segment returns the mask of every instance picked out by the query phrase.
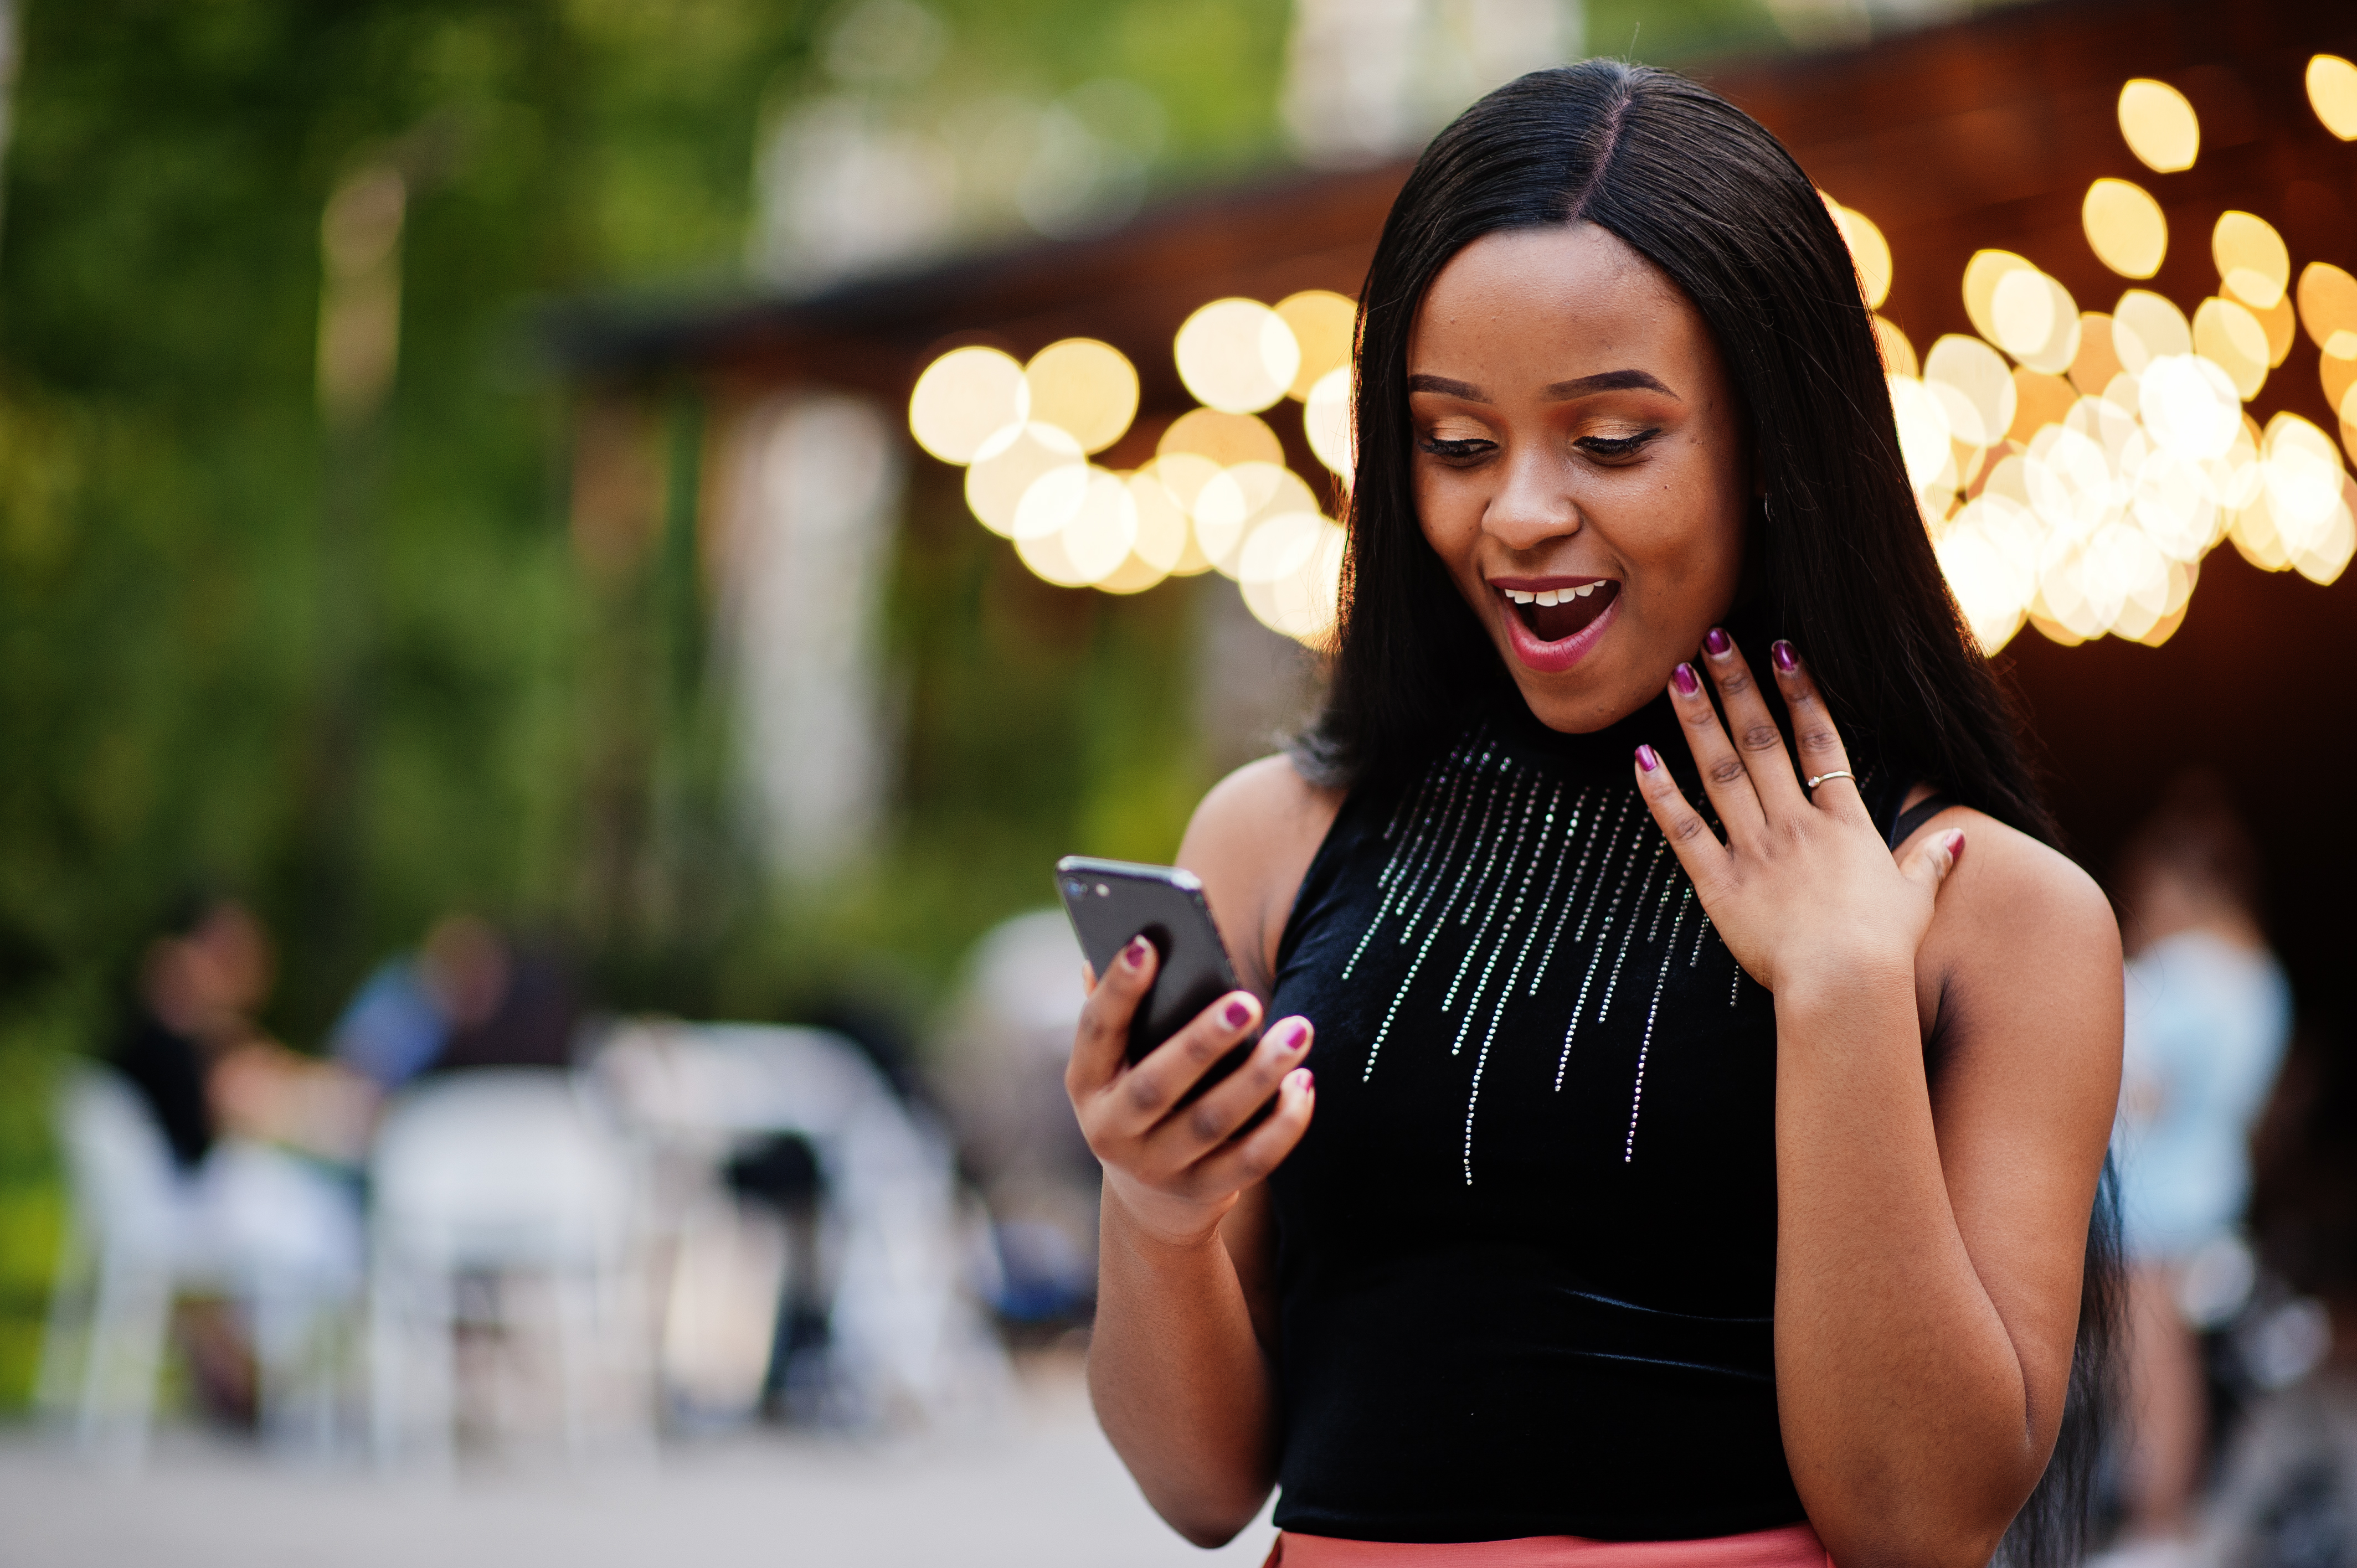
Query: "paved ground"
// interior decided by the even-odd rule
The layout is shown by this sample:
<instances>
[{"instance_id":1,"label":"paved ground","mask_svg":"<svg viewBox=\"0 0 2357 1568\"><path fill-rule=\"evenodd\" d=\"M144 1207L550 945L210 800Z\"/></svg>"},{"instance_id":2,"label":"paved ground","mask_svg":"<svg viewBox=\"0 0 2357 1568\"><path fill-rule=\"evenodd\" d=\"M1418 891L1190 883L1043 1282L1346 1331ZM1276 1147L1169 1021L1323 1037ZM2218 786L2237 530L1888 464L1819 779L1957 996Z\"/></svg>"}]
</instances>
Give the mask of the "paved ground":
<instances>
[{"instance_id":1,"label":"paved ground","mask_svg":"<svg viewBox=\"0 0 2357 1568\"><path fill-rule=\"evenodd\" d=\"M167 1562L177 1568L597 1568L892 1567L1034 1568L1258 1564L1273 1533L1264 1520L1219 1553L1190 1548L1153 1517L1094 1427L1072 1369L1054 1366L1027 1375L1025 1409L997 1430L862 1446L750 1434L673 1444L657 1459L567 1468L551 1461L469 1465L448 1485L380 1478L363 1470L288 1467L245 1447L167 1433L140 1477L102 1475L20 1431L0 1435L0 1568L119 1568Z\"/></svg>"}]
</instances>

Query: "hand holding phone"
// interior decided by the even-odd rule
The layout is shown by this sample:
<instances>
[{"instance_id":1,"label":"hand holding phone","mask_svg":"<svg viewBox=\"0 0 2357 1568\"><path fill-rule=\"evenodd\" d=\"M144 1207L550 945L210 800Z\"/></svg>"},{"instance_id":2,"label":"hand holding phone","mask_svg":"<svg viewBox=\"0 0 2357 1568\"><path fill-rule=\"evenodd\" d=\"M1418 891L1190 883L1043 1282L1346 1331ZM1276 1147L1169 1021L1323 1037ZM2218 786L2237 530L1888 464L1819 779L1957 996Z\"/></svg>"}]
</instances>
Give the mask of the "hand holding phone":
<instances>
[{"instance_id":1,"label":"hand holding phone","mask_svg":"<svg viewBox=\"0 0 2357 1568\"><path fill-rule=\"evenodd\" d=\"M1301 1067L1313 1036L1307 1019L1286 1018L1263 1033L1260 1004L1238 986L1197 879L1176 868L1070 857L1057 864L1059 891L1098 982L1083 1012L1066 1084L1090 1146L1105 1166L1108 1194L1149 1230L1175 1243L1197 1240L1216 1226L1241 1191L1283 1161L1308 1125L1314 1100L1310 1074Z\"/></svg>"},{"instance_id":2,"label":"hand holding phone","mask_svg":"<svg viewBox=\"0 0 2357 1568\"><path fill-rule=\"evenodd\" d=\"M1239 986L1198 880L1183 869L1069 855L1057 863L1059 889L1086 959L1101 978L1131 939L1143 935L1156 948L1156 977L1131 1017L1127 1060L1139 1061L1220 997ZM1213 1081L1233 1067L1225 1061L1206 1077Z\"/></svg>"}]
</instances>

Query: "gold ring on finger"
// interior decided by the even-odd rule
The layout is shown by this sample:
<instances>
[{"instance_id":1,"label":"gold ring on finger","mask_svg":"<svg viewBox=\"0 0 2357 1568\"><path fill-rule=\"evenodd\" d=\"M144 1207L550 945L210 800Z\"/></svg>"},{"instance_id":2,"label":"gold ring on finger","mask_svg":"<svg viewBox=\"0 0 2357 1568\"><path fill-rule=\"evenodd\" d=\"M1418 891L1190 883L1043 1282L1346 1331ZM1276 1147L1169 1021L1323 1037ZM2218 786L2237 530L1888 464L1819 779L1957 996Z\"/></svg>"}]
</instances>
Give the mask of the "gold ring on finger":
<instances>
[{"instance_id":1,"label":"gold ring on finger","mask_svg":"<svg viewBox=\"0 0 2357 1568\"><path fill-rule=\"evenodd\" d=\"M1856 783L1855 774L1846 769L1836 769L1809 777L1805 781L1805 788L1813 791L1823 782L1835 779L1846 779Z\"/></svg>"}]
</instances>

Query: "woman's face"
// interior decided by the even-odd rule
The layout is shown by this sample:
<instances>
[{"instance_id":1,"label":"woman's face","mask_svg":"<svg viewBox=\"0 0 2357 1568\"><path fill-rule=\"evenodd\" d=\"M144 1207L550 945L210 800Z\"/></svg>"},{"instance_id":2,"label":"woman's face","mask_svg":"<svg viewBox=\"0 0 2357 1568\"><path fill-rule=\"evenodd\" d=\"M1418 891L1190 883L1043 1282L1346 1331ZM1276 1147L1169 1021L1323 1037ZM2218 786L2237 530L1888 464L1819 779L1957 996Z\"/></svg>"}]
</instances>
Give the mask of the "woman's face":
<instances>
[{"instance_id":1,"label":"woman's face","mask_svg":"<svg viewBox=\"0 0 2357 1568\"><path fill-rule=\"evenodd\" d=\"M1729 608L1737 590L1750 500L1744 422L1714 339L1698 313L1659 271L1609 231L1583 224L1493 233L1460 251L1433 282L1413 328L1408 353L1415 496L1422 530L1497 646L1535 715L1559 732L1589 732L1618 721L1652 699Z\"/></svg>"}]
</instances>

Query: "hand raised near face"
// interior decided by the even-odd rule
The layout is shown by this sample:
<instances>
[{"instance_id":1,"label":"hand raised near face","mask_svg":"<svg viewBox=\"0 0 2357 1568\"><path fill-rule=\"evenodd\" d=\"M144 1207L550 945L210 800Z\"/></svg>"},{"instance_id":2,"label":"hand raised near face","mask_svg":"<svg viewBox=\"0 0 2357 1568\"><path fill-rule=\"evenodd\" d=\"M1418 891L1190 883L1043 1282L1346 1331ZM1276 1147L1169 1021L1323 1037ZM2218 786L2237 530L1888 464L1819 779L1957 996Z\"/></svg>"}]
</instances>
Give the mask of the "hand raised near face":
<instances>
[{"instance_id":1,"label":"hand raised near face","mask_svg":"<svg viewBox=\"0 0 2357 1568\"><path fill-rule=\"evenodd\" d=\"M1716 628L1706 637L1702 661L1727 713L1723 725L1692 665L1678 665L1669 690L1725 840L1695 810L1651 747L1638 749L1637 786L1725 941L1746 972L1771 993L1819 983L1841 984L1867 975L1909 975L1932 915L1935 895L1964 847L1962 831L1943 832L1900 865L1886 846L1860 797L1835 723L1792 646L1779 640L1771 650L1776 682L1792 717L1802 775L1822 780L1813 791L1804 786L1757 682L1732 639Z\"/></svg>"}]
</instances>

